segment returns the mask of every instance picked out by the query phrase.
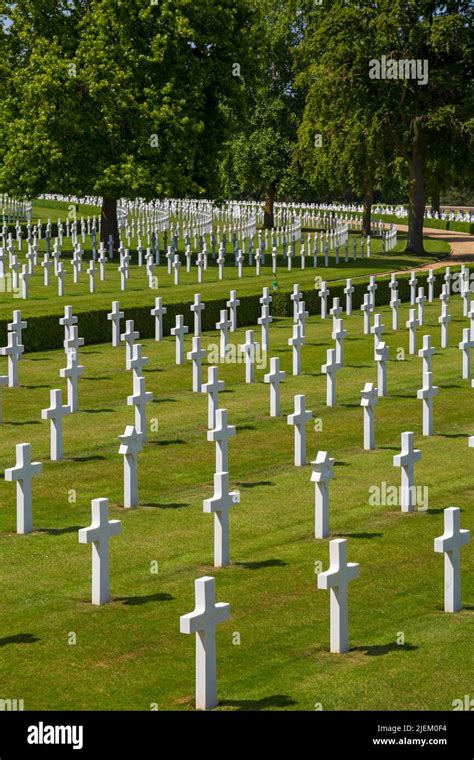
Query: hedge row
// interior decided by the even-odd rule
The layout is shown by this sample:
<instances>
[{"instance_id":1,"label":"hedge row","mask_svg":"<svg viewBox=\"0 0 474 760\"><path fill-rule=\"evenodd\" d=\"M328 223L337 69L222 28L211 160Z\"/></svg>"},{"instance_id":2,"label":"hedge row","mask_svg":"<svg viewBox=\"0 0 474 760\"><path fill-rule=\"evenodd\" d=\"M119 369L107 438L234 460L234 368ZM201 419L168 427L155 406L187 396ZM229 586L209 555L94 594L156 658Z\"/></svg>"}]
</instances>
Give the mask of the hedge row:
<instances>
[{"instance_id":1,"label":"hedge row","mask_svg":"<svg viewBox=\"0 0 474 760\"><path fill-rule=\"evenodd\" d=\"M63 347L64 329L59 323L59 314L27 318L28 328L23 334L25 350L29 352L59 349ZM111 342L111 324L107 317L107 310L79 312L79 335L85 339L85 345ZM150 312L152 304L148 306L126 309L125 319L134 319L135 328L143 339L154 337L154 320ZM242 327L256 324L261 312L260 293L241 297L238 312L238 325ZM167 312L164 318L163 327L164 335L169 335L179 313L192 332L194 316L190 309L190 302L165 304ZM220 316L220 310L226 308L226 298L207 301L201 314L203 331L215 330L215 326ZM291 299L291 291L274 291L271 313L275 317L287 317L293 315L293 303ZM376 305L388 305L391 293L389 288L390 276L376 278L377 286L375 298ZM321 302L317 288L302 291L307 311L312 315L320 314ZM362 305L368 282L368 277L358 280L353 280L353 309L358 309ZM401 301L408 301L410 297L409 272L398 276L398 294ZM329 292L328 305L334 297L339 297L341 305L345 306L344 281L328 286ZM0 325L0 339L3 346L7 343L7 320L1 320ZM426 285L427 271L417 272L417 280L420 287ZM435 282L435 296L441 292L442 277L438 275Z\"/></svg>"}]
</instances>

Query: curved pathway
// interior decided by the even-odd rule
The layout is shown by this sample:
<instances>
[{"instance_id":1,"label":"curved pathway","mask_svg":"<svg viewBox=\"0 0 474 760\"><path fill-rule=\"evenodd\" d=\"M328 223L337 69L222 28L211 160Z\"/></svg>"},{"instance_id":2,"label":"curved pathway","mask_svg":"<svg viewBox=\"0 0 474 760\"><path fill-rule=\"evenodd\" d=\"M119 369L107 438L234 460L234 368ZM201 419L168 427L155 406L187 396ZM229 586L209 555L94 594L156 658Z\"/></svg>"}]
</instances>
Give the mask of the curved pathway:
<instances>
[{"instance_id":1,"label":"curved pathway","mask_svg":"<svg viewBox=\"0 0 474 760\"><path fill-rule=\"evenodd\" d=\"M416 267L416 269L422 270L440 268L451 264L453 265L474 262L474 235L460 232L424 227L423 232L424 236L445 241L448 243L451 249L451 253L439 261ZM397 225L397 229L401 232L407 232L409 228L405 225Z\"/></svg>"}]
</instances>

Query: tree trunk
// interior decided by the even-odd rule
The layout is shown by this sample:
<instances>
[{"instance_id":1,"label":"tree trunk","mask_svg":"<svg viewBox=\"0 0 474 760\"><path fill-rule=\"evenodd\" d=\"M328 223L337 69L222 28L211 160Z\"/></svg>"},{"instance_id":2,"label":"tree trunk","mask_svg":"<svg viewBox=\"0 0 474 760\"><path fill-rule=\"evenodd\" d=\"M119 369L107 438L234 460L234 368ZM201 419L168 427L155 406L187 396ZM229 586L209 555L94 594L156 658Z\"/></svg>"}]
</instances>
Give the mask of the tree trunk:
<instances>
[{"instance_id":1,"label":"tree trunk","mask_svg":"<svg viewBox=\"0 0 474 760\"><path fill-rule=\"evenodd\" d=\"M107 249L109 238L112 235L114 251L118 250L119 244L120 242L119 237L117 213L117 199L104 196L103 199L101 211L101 234L100 239Z\"/></svg>"},{"instance_id":2,"label":"tree trunk","mask_svg":"<svg viewBox=\"0 0 474 760\"><path fill-rule=\"evenodd\" d=\"M274 226L274 212L275 190L275 183L270 183L266 190L264 200L264 229L272 229Z\"/></svg>"},{"instance_id":3,"label":"tree trunk","mask_svg":"<svg viewBox=\"0 0 474 760\"><path fill-rule=\"evenodd\" d=\"M439 215L440 209L440 194L439 190L437 190L433 192L431 200L431 213L433 214L438 213Z\"/></svg>"},{"instance_id":4,"label":"tree trunk","mask_svg":"<svg viewBox=\"0 0 474 760\"><path fill-rule=\"evenodd\" d=\"M362 221L362 235L365 237L370 236L371 232L371 215L373 200L373 184L370 180L366 185L364 200L364 207Z\"/></svg>"},{"instance_id":5,"label":"tree trunk","mask_svg":"<svg viewBox=\"0 0 474 760\"><path fill-rule=\"evenodd\" d=\"M424 165L424 152L421 139L418 137L413 144L411 155L408 160L409 168L409 176L408 191L409 201L408 238L406 252L420 255L424 255L423 232L423 228L426 196L425 198Z\"/></svg>"}]
</instances>

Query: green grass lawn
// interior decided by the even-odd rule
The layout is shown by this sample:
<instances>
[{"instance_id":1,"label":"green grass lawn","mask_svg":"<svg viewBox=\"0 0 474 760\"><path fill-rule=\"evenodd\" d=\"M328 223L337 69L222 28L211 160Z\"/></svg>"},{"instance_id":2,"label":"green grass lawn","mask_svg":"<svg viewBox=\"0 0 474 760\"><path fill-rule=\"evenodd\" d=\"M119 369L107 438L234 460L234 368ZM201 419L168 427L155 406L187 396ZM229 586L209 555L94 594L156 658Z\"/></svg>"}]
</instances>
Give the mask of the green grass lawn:
<instances>
[{"instance_id":1,"label":"green grass lawn","mask_svg":"<svg viewBox=\"0 0 474 760\"><path fill-rule=\"evenodd\" d=\"M433 552L433 538L443 533L443 508L460 506L462 527L474 531L472 466L474 454L466 438L474 433L471 384L461 379L461 355L457 346L465 321L458 298L451 300L450 348L433 356L433 377L441 392L434 402L436 436L421 437L422 409L415 392L421 385L421 359L409 356L406 328L392 335L389 309L382 309L391 359L388 366L388 396L376 407L376 452L362 451L362 412L359 393L366 381L376 381L372 337L364 336L359 313L346 320L346 367L338 376L338 407L325 407L326 378L319 371L331 343L331 320L308 319L301 377L291 377L290 319L275 320L270 332L270 356L279 355L288 378L282 388L282 418L269 418L269 387L262 382L264 369L258 370L254 386L245 385L243 364L221 364L220 374L227 384L220 398L238 432L230 444L230 485L240 490L241 502L231 514L231 568L213 569L213 517L202 512L202 500L211 496L216 450L206 439L207 398L191 392L191 366L174 366L174 340L144 341L147 387L156 397L147 414L159 422L139 460L140 508L123 510L122 460L117 437L133 419L133 409L125 404L133 381L125 368L124 347L86 346L80 353L86 372L80 382L80 412L64 421L65 462L49 462L49 423L41 421L41 409L49 405L49 388L65 387L58 370L66 364L62 351L25 355L20 366L21 388L4 390L4 420L0 442L0 469L14 465L16 442L32 442L34 459L44 461L44 473L33 484L34 535L15 535L15 485L0 480L0 536L2 560L1 698L24 698L25 709L151 709L192 709L194 702L194 640L179 633L179 616L194 609L194 579L203 575L215 575L217 600L231 603L231 619L218 629L218 687L221 710L312 709L391 710L451 709L452 701L471 691L473 671L469 647L474 618L474 558L472 545L462 550L463 612L456 614L443 613L443 558ZM360 578L350 586L350 651L346 656L329 654L329 593L317 589L315 568L328 566L329 542L314 540L314 485L310 481L311 467L293 467L293 429L285 422L296 393L306 393L308 408L323 422L320 433L308 426L308 458L322 448L337 460L331 488L331 537L347 536L349 561L360 563ZM122 519L122 534L111 540L111 604L99 609L90 603L91 547L78 544L77 529L90 524L90 500L108 496L111 518ZM399 486L400 470L391 466L403 430L412 430L423 457L416 467L416 484L429 486L429 510L408 515L391 506L369 506L369 488L382 482ZM430 332L434 346L439 346L438 303L426 308L427 323L417 336ZM400 325L408 318L408 304L402 304ZM216 343L216 333L208 333L203 344ZM399 347L406 350L405 361L395 360ZM232 337L242 343L244 330ZM156 560L159 574L149 571Z\"/></svg>"},{"instance_id":2,"label":"green grass lawn","mask_svg":"<svg viewBox=\"0 0 474 760\"><path fill-rule=\"evenodd\" d=\"M219 281L217 265L209 254L209 269L204 274L203 283L198 284L196 266L187 274L184 262L184 248L182 239L180 251L183 264L180 273L180 284L175 287L172 273L168 276L166 260L162 249L160 266L155 268L156 288L150 289L145 266L137 267L136 239L131 242L132 265L126 291L121 291L117 260L107 263L107 281L101 282L97 273L95 294L89 293L89 277L86 271L90 254L90 239L87 239L80 282L74 286L71 262L72 249L67 239L63 248L63 256L66 272L64 297L57 296L57 282L52 273L50 286L45 288L43 282L43 269L39 264L29 282L29 298L25 301L4 287L0 293L0 319L10 318L12 309L21 308L25 318L50 314L62 314L65 303L72 305L75 312L110 309L111 300L119 300L122 308L148 305L157 296L162 296L164 303L192 302L194 293L199 290L204 301L227 297L230 289L237 289L239 296L255 294L265 286L272 287L275 277L272 272L271 255L267 255L259 277L255 276L255 267L244 266L244 275L240 280L231 255L231 244L227 246L228 260L223 281ZM312 256L307 258L305 270L301 270L299 254L295 257L292 271L288 272L283 256L279 255L277 279L280 290L290 290L296 280L304 290L310 288L316 275L331 283L346 278L366 277L370 274L408 269L439 259L449 253L449 245L441 241L426 239L426 254L423 258L403 253L406 237L400 234L397 249L382 255L380 238L372 238L370 259L353 259L352 244L355 233L351 233L349 245L349 261L345 264L343 248L340 252L340 263L336 266L334 251L329 254L329 267L324 267L324 256L319 253L317 271L312 266ZM53 208L34 205L34 221L43 213L46 220L55 209L65 217L64 204L57 210L57 203ZM41 239L38 250L43 253L47 244ZM25 242L19 258L23 263L26 246ZM356 234L359 257L360 253L360 236Z\"/></svg>"}]
</instances>

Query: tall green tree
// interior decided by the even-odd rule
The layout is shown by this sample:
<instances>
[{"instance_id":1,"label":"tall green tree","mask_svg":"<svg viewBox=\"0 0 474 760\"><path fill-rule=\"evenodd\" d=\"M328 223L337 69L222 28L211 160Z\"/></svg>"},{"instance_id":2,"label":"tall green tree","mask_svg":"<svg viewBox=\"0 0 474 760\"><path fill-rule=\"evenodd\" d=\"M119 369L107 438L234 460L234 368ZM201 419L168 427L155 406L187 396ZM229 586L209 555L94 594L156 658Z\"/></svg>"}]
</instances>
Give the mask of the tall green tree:
<instances>
[{"instance_id":1,"label":"tall green tree","mask_svg":"<svg viewBox=\"0 0 474 760\"><path fill-rule=\"evenodd\" d=\"M222 163L222 177L225 193L234 196L250 196L264 199L264 227L271 228L274 224L274 203L277 196L289 192L297 192L300 182L297 166L293 160L299 123L303 104L302 96L295 90L292 52L301 38L300 16L296 12L296 4L290 0L253 0L255 15L251 33L253 45L253 62L248 70L241 69L242 84L246 101L244 113L238 114L233 133L226 146L226 154Z\"/></svg>"},{"instance_id":2,"label":"tall green tree","mask_svg":"<svg viewBox=\"0 0 474 760\"><path fill-rule=\"evenodd\" d=\"M339 175L347 174L352 165L353 175L366 185L376 170L382 180L383 166L390 167L394 151L404 160L409 207L409 227L407 250L419 254L423 252L423 222L429 161L432 165L441 152L449 163L457 161L460 149L467 157L472 147L468 120L472 118L473 46L473 7L469 0L451 0L447 2L432 0L359 0L349 3L344 0L326 0L319 7L309 0L302 5L308 19L304 40L301 46L305 67L299 79L307 94L304 125L299 133L302 151L308 150L308 137L314 122L320 119L329 141L327 149L331 151L331 142L340 143L340 129L345 133L345 143L354 150L339 150L340 163L333 161L333 170ZM384 61L396 61L397 72L400 61L418 62L427 69L426 82L420 67L420 76L413 76L412 64L402 69L402 76L389 77ZM320 164L329 164L333 159L321 153Z\"/></svg>"},{"instance_id":3,"label":"tall green tree","mask_svg":"<svg viewBox=\"0 0 474 760\"><path fill-rule=\"evenodd\" d=\"M252 16L246 0L90 0L17 0L6 3L4 12L10 23L1 37L5 54L8 91L0 113L0 130L6 138L1 148L0 186L9 192L32 197L43 191L102 195L102 240L117 234L116 204L118 198L213 193L217 187L217 165L228 128L228 113L240 100L243 91L233 72L234 62L248 60L247 30Z\"/></svg>"}]
</instances>

